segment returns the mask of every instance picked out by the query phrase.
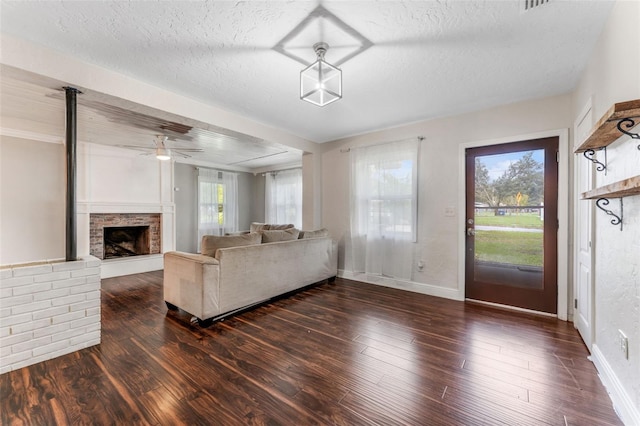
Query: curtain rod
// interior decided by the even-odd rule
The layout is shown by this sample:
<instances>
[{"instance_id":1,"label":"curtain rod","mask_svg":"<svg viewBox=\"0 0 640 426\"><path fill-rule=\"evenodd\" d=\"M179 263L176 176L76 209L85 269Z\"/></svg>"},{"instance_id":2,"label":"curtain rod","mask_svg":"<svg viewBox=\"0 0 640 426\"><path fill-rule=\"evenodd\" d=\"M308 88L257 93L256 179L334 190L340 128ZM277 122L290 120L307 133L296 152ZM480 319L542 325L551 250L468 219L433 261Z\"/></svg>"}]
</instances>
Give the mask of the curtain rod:
<instances>
[{"instance_id":1,"label":"curtain rod","mask_svg":"<svg viewBox=\"0 0 640 426\"><path fill-rule=\"evenodd\" d=\"M233 173L237 174L239 172L235 171L232 171L224 169L215 168L200 166L195 166L195 170L209 170L219 172L229 173Z\"/></svg>"},{"instance_id":2,"label":"curtain rod","mask_svg":"<svg viewBox=\"0 0 640 426\"><path fill-rule=\"evenodd\" d=\"M289 168L274 170L266 171L261 173L262 176L266 176L268 174L276 174L279 172L294 170L298 170L298 169L302 170L302 167L298 166L293 167Z\"/></svg>"},{"instance_id":3,"label":"curtain rod","mask_svg":"<svg viewBox=\"0 0 640 426\"><path fill-rule=\"evenodd\" d=\"M412 138L406 138L408 139L395 140L395 141L376 143L378 144L366 145L362 147L369 147L385 145L390 143L399 142ZM348 148L341 148L340 151L342 153L346 153L350 152L352 148L350 147ZM424 136L417 136L417 139L421 142L426 139L425 138Z\"/></svg>"}]
</instances>

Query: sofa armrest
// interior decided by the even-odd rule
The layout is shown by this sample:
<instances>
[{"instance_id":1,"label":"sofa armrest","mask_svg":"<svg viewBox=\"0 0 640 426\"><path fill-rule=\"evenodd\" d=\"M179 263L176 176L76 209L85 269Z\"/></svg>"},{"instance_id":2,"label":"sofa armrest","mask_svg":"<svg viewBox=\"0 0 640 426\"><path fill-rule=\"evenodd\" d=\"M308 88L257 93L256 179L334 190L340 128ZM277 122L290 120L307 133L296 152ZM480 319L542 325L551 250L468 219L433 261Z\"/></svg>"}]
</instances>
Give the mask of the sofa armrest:
<instances>
[{"instance_id":1,"label":"sofa armrest","mask_svg":"<svg viewBox=\"0 0 640 426\"><path fill-rule=\"evenodd\" d=\"M219 264L219 261L213 257L205 255L176 251L166 252L164 255L165 260L168 258L173 257L179 259L189 260L203 264L211 264L215 265Z\"/></svg>"},{"instance_id":2,"label":"sofa armrest","mask_svg":"<svg viewBox=\"0 0 640 426\"><path fill-rule=\"evenodd\" d=\"M163 280L164 300L169 303L180 308L201 319L207 319L219 313L219 271L220 265L218 260L210 256L180 252L166 252L164 256L164 275Z\"/></svg>"}]
</instances>

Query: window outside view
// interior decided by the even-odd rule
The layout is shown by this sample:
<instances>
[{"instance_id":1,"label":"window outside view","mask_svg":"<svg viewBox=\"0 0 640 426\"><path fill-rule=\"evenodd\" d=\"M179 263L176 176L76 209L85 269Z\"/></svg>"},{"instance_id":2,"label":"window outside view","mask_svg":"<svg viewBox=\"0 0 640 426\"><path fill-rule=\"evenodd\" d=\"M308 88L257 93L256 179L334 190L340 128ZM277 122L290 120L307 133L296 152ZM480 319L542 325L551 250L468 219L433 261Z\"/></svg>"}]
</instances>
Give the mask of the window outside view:
<instances>
[{"instance_id":1,"label":"window outside view","mask_svg":"<svg viewBox=\"0 0 640 426\"><path fill-rule=\"evenodd\" d=\"M378 199L373 198L369 200L369 222L378 226L381 234L394 233L412 233L412 205L413 199L412 162L408 160L402 161L388 161L375 165L371 165L369 171L369 181L378 183L378 188L376 192L379 197Z\"/></svg>"},{"instance_id":2,"label":"window outside view","mask_svg":"<svg viewBox=\"0 0 640 426\"><path fill-rule=\"evenodd\" d=\"M213 224L224 225L224 185L222 184L209 182L200 182L200 224Z\"/></svg>"},{"instance_id":3,"label":"window outside view","mask_svg":"<svg viewBox=\"0 0 640 426\"><path fill-rule=\"evenodd\" d=\"M475 261L484 263L507 264L542 269L543 263L544 171L544 150L526 151L477 157L475 163Z\"/></svg>"}]
</instances>

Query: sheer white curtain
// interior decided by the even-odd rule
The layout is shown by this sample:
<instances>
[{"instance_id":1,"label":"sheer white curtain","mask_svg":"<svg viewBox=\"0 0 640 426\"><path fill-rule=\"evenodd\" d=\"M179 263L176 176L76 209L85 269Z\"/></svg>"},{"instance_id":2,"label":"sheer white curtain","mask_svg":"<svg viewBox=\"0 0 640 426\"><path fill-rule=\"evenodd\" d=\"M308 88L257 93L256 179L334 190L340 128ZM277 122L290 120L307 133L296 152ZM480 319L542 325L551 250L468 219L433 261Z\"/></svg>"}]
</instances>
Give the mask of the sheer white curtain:
<instances>
[{"instance_id":1,"label":"sheer white curtain","mask_svg":"<svg viewBox=\"0 0 640 426\"><path fill-rule=\"evenodd\" d=\"M203 235L223 235L228 232L234 232L238 230L238 181L236 173L224 172L199 167L197 180L198 188L198 252L200 249L200 244Z\"/></svg>"},{"instance_id":2,"label":"sheer white curtain","mask_svg":"<svg viewBox=\"0 0 640 426\"><path fill-rule=\"evenodd\" d=\"M413 244L416 240L417 224L417 167L419 143L418 138L409 140L353 149L351 151L351 241L354 272L360 272L404 279L411 279L413 252Z\"/></svg>"},{"instance_id":3,"label":"sheer white curtain","mask_svg":"<svg viewBox=\"0 0 640 426\"><path fill-rule=\"evenodd\" d=\"M289 170L267 173L265 184L265 219L266 223L279 224L292 224L299 229L302 227L302 169L294 169Z\"/></svg>"}]
</instances>

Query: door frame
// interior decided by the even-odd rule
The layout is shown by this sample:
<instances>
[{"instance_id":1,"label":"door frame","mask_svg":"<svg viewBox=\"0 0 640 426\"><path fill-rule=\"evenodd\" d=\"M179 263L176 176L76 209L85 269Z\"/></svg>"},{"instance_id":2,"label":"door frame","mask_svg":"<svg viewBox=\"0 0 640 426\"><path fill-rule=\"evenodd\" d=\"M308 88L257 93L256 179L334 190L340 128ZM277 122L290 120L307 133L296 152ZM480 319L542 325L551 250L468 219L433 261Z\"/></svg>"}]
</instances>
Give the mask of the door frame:
<instances>
[{"instance_id":1,"label":"door frame","mask_svg":"<svg viewBox=\"0 0 640 426\"><path fill-rule=\"evenodd\" d=\"M565 128L535 133L521 134L494 139L465 142L459 145L458 154L459 163L458 168L458 211L462 213L458 214L458 300L465 300L465 285L466 273L465 268L466 244L465 219L466 203L466 149L485 146L503 144L526 140L550 137L558 137L559 144L558 151L558 220L557 275L557 317L567 322L568 316L569 287L568 283L569 271L569 247L571 243L569 239L569 211L570 197L569 174L569 129Z\"/></svg>"},{"instance_id":2,"label":"door frame","mask_svg":"<svg viewBox=\"0 0 640 426\"><path fill-rule=\"evenodd\" d=\"M592 164L580 156L575 158L573 170L574 197L574 218L573 265L573 283L570 301L576 300L576 304L570 309L569 320L573 321L574 325L578 330L590 353L595 342L595 321L596 317L595 300L595 260L594 255L596 246L595 233L595 208L593 203L583 201L580 195L583 190L581 186L581 176L579 167L591 167L589 187L593 188L596 173ZM581 303L579 298L585 296L579 291L581 258L580 239L581 235L587 235L591 243L589 255L590 278L588 284L589 312L589 328L587 336L582 335L584 330L579 327L580 315L579 307ZM586 120L589 132L592 125L593 104L591 96L576 118L573 128L574 150L584 141L587 135L580 135L578 131L581 123ZM590 209L589 227L587 231L581 228L578 212L582 208Z\"/></svg>"}]
</instances>

